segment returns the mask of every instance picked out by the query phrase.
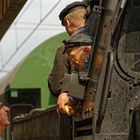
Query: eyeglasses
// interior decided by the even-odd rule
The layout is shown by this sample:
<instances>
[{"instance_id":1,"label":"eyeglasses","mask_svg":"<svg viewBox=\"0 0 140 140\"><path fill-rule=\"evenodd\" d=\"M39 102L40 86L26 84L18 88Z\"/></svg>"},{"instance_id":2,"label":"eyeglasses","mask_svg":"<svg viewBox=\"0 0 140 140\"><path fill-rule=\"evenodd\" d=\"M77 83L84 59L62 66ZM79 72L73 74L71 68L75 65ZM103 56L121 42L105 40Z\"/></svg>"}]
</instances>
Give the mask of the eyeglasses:
<instances>
[{"instance_id":1,"label":"eyeglasses","mask_svg":"<svg viewBox=\"0 0 140 140\"><path fill-rule=\"evenodd\" d=\"M1 110L4 106L1 102L0 107Z\"/></svg>"}]
</instances>

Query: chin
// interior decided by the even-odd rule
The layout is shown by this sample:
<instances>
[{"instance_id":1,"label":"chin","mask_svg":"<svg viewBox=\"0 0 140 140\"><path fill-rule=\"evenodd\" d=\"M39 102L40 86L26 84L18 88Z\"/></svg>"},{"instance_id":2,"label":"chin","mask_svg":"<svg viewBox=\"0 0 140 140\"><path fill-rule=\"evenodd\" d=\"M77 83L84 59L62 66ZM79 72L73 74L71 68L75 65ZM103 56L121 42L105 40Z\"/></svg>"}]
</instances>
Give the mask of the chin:
<instances>
[{"instance_id":1,"label":"chin","mask_svg":"<svg viewBox=\"0 0 140 140\"><path fill-rule=\"evenodd\" d=\"M10 123L11 122L7 120L6 123L6 125L9 125Z\"/></svg>"}]
</instances>

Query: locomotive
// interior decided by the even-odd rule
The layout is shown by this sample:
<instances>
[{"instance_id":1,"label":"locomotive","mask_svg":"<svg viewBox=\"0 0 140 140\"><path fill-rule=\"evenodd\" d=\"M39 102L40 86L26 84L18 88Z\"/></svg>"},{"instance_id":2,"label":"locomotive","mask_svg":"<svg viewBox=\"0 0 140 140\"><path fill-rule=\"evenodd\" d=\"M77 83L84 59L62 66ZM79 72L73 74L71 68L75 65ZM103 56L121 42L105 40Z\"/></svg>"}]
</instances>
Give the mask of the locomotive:
<instances>
[{"instance_id":1,"label":"locomotive","mask_svg":"<svg viewBox=\"0 0 140 140\"><path fill-rule=\"evenodd\" d=\"M12 140L64 140L103 140L140 140L140 95L140 19L139 15L140 11L140 0L97 0L91 10L93 17L89 20L92 23L92 19L94 24L90 24L89 23L91 30L98 31L95 33L96 37L94 44L96 48L93 55L94 59L91 63L89 76L94 82L92 85L92 94L95 94L94 104L96 109L86 112L81 112L71 117L62 114L58 114L55 105L56 99L49 94L49 90L47 88L47 76L49 73L53 63L53 58L51 61L51 56L53 56L56 48L52 48L59 45L66 34L62 34L53 39L53 45L48 42L41 45L44 47L39 47L25 59L17 73L14 80L5 88L5 92L1 98L3 100L10 106L11 110L10 116L11 120L11 124L5 135ZM95 63L96 55L100 49L102 52L103 62L98 73L95 69ZM91 26L95 24L95 20L97 26ZM51 48L48 47L50 44Z\"/></svg>"}]
</instances>

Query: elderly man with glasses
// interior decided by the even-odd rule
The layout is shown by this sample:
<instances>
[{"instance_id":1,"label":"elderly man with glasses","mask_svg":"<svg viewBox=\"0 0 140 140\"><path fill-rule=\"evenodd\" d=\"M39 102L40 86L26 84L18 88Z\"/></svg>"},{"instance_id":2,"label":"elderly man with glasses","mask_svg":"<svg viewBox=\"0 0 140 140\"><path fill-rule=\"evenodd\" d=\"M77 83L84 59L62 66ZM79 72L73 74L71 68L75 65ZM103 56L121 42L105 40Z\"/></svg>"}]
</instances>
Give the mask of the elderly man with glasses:
<instances>
[{"instance_id":1,"label":"elderly man with glasses","mask_svg":"<svg viewBox=\"0 0 140 140\"><path fill-rule=\"evenodd\" d=\"M4 105L0 102L0 140L2 140L2 136L1 138L3 131L4 133L5 128L9 125L10 122L9 121L8 112L9 114L9 108L8 107Z\"/></svg>"}]
</instances>

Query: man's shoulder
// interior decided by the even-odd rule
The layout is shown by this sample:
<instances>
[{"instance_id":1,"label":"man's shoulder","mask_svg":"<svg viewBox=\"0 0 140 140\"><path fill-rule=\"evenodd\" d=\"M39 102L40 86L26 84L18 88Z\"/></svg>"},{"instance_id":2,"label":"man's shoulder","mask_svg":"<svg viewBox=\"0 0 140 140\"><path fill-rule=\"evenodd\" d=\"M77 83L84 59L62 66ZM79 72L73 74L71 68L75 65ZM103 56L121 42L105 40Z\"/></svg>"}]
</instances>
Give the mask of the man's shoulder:
<instances>
[{"instance_id":1,"label":"man's shoulder","mask_svg":"<svg viewBox=\"0 0 140 140\"><path fill-rule=\"evenodd\" d=\"M57 48L56 54L63 54L64 50L64 46L60 46L62 47Z\"/></svg>"},{"instance_id":2,"label":"man's shoulder","mask_svg":"<svg viewBox=\"0 0 140 140\"><path fill-rule=\"evenodd\" d=\"M63 51L64 49L64 45L62 45L62 46L57 48L57 51Z\"/></svg>"},{"instance_id":3,"label":"man's shoulder","mask_svg":"<svg viewBox=\"0 0 140 140\"><path fill-rule=\"evenodd\" d=\"M56 52L56 57L59 59L63 58L61 59L66 59L68 57L66 53L64 53L65 46L62 46L58 48Z\"/></svg>"}]
</instances>

